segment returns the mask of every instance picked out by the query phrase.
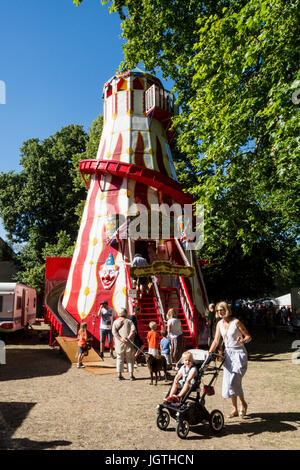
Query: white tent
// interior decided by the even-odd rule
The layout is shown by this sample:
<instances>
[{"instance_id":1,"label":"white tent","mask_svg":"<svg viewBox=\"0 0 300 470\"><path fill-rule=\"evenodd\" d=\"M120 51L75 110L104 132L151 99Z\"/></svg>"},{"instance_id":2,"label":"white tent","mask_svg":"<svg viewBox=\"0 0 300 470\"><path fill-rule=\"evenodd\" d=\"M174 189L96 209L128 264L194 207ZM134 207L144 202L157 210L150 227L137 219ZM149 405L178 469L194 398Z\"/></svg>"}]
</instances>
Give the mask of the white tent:
<instances>
[{"instance_id":1,"label":"white tent","mask_svg":"<svg viewBox=\"0 0 300 470\"><path fill-rule=\"evenodd\" d=\"M279 297L275 298L277 305L282 306L290 306L291 304L291 295L290 293Z\"/></svg>"}]
</instances>

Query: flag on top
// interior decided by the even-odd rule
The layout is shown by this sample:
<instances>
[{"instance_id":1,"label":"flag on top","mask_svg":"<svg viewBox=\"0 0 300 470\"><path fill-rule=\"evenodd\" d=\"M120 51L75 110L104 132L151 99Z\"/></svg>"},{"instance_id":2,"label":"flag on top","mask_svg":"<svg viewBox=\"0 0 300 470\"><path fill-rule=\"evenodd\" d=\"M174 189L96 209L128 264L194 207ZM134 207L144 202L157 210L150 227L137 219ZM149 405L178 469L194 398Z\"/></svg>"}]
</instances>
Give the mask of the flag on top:
<instances>
[{"instance_id":1,"label":"flag on top","mask_svg":"<svg viewBox=\"0 0 300 470\"><path fill-rule=\"evenodd\" d=\"M128 229L130 221L128 218L127 218L123 224L113 233L111 237L107 238L107 244L110 245L114 244L115 243L119 243L121 239L125 239L128 238Z\"/></svg>"}]
</instances>

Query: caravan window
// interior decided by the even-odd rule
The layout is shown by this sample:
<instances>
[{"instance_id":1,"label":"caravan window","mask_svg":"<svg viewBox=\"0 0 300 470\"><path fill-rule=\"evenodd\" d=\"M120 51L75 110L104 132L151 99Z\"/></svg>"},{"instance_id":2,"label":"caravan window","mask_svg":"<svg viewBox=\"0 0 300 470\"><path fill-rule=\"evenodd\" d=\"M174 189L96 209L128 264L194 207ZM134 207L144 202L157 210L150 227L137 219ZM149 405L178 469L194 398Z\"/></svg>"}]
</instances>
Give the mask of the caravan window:
<instances>
[{"instance_id":1,"label":"caravan window","mask_svg":"<svg viewBox=\"0 0 300 470\"><path fill-rule=\"evenodd\" d=\"M2 312L3 308L3 296L0 296L0 312Z\"/></svg>"},{"instance_id":2,"label":"caravan window","mask_svg":"<svg viewBox=\"0 0 300 470\"><path fill-rule=\"evenodd\" d=\"M22 306L22 297L18 296L17 295L17 299L16 310L20 310Z\"/></svg>"}]
</instances>

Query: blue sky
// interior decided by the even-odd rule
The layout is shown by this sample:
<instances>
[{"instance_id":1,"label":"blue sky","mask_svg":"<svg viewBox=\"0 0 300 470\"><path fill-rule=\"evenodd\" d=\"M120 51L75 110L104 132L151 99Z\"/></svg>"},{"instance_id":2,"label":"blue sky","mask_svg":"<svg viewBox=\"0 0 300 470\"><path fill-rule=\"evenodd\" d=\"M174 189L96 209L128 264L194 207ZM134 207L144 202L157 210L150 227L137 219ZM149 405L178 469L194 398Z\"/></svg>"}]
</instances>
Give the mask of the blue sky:
<instances>
[{"instance_id":1,"label":"blue sky","mask_svg":"<svg viewBox=\"0 0 300 470\"><path fill-rule=\"evenodd\" d=\"M102 112L102 91L104 83L114 74L123 57L119 15L109 13L107 6L102 6L99 0L86 0L77 8L71 0L0 0L0 86L2 82L2 101L0 97L0 172L19 171L20 149L23 142L31 138L43 139L53 134L64 126L73 123L83 125L86 132L96 117ZM3 227L0 222L0 237L5 238ZM5 86L5 104L3 104L3 82Z\"/></svg>"}]
</instances>

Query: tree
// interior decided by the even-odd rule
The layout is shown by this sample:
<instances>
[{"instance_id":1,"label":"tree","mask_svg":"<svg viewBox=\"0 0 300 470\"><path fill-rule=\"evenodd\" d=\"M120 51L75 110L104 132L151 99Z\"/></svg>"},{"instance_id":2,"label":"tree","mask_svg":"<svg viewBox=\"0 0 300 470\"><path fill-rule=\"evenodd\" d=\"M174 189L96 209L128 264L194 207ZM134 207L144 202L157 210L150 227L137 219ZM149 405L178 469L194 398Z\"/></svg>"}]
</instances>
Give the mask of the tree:
<instances>
[{"instance_id":1,"label":"tree","mask_svg":"<svg viewBox=\"0 0 300 470\"><path fill-rule=\"evenodd\" d=\"M215 291L219 284L217 272L222 265L224 272L227 264L242 277L246 270L260 268L265 274L256 284L258 290L271 292L276 283L274 272L287 269L291 259L290 253L297 251L297 240L299 236L299 106L291 99L299 81L299 0L226 0L222 1L140 0L105 0L101 4L109 4L111 11L118 12L122 20L125 59L120 69L131 69L142 62L147 71L162 70L164 78L170 78L175 82L174 91L182 111L175 121L179 134L178 143L198 182L189 188L205 208L205 244L200 256L214 259L208 270L215 278ZM235 281L232 275L232 287Z\"/></svg>"},{"instance_id":2,"label":"tree","mask_svg":"<svg viewBox=\"0 0 300 470\"><path fill-rule=\"evenodd\" d=\"M197 53L180 73L185 74L192 68L194 72L191 87L193 94L180 118L181 134L181 143L204 175L199 178L200 185L194 191L207 206L208 221L215 218L216 211L221 210L227 223L224 228L229 235L228 240L232 243L234 232L240 240L244 252L250 252L253 244L266 237L278 240L297 233L299 217L299 115L291 97L294 83L299 75L299 48L295 42L299 25L299 2L262 1L253 0L246 2L231 2L222 10L222 14L198 18L197 22L200 39L195 47ZM211 224L207 234L211 247L215 246L216 224Z\"/></svg>"},{"instance_id":3,"label":"tree","mask_svg":"<svg viewBox=\"0 0 300 470\"><path fill-rule=\"evenodd\" d=\"M45 259L49 256L58 256L70 257L73 255L74 247L74 241L71 237L65 230L62 230L57 233L52 243L46 242L44 247L39 252L36 247L38 244L34 238L34 236L30 237L29 241L23 247L22 251L18 255L18 259L21 267L16 275L16 279L18 282L22 282L35 288L40 298L43 296L45 283Z\"/></svg>"},{"instance_id":4,"label":"tree","mask_svg":"<svg viewBox=\"0 0 300 470\"><path fill-rule=\"evenodd\" d=\"M238 282L235 274L239 271L239 279L251 288L246 278L252 275L259 295L270 293L275 288L278 271L284 269L291 261L290 252L296 250L296 240L299 234L299 114L291 98L294 84L299 75L299 47L295 43L299 22L299 12L296 7L299 2L264 2L254 0L247 2L232 2L222 10L222 15L211 15L207 18L200 17L197 22L201 38L195 47L197 53L180 73L194 69L188 105L183 111L179 123L181 130L180 143L188 152L200 174L198 186L194 188L194 193L205 206L206 242L204 253L216 260L211 267L211 274L223 258L223 268L224 274L232 263L232 252L238 262L224 279L232 279L227 291L237 290ZM223 253L220 258L220 247Z\"/></svg>"},{"instance_id":5,"label":"tree","mask_svg":"<svg viewBox=\"0 0 300 470\"><path fill-rule=\"evenodd\" d=\"M77 228L74 222L74 208L84 196L84 190L74 193L73 188L73 181L70 174L72 167L72 158L74 154L84 152L86 145L87 137L81 126L71 125L62 129L41 142L37 139L30 139L23 143L21 150L21 156L20 163L24 169L19 173L10 172L0 174L0 213L10 241L15 242L26 242L33 238L36 242L36 250L42 249L47 242L52 242L58 232L66 227L73 239L77 234Z\"/></svg>"},{"instance_id":6,"label":"tree","mask_svg":"<svg viewBox=\"0 0 300 470\"><path fill-rule=\"evenodd\" d=\"M91 127L89 130L88 138L85 152L75 154L72 158L72 163L73 167L71 171L71 175L73 180L73 187L75 192L82 191L84 190L86 193L86 187L83 179L80 174L78 170L80 161L86 159L95 159L97 154L98 147L100 142L103 126L103 116L99 115L93 122ZM80 223L86 198L82 198L75 208L75 213L78 218L78 223Z\"/></svg>"},{"instance_id":7,"label":"tree","mask_svg":"<svg viewBox=\"0 0 300 470\"><path fill-rule=\"evenodd\" d=\"M21 268L17 275L17 279L36 288L39 294L43 294L45 274L45 256L72 256L75 241L77 236L82 207L86 199L86 188L78 171L79 161L86 158L95 158L96 151L102 129L102 115L93 122L88 135L84 131L82 126L74 125L67 126L41 142L37 139L30 139L21 146L21 163L23 170L19 173L9 172L0 174L0 213L10 241L19 243L20 248L18 258Z\"/></svg>"}]
</instances>

